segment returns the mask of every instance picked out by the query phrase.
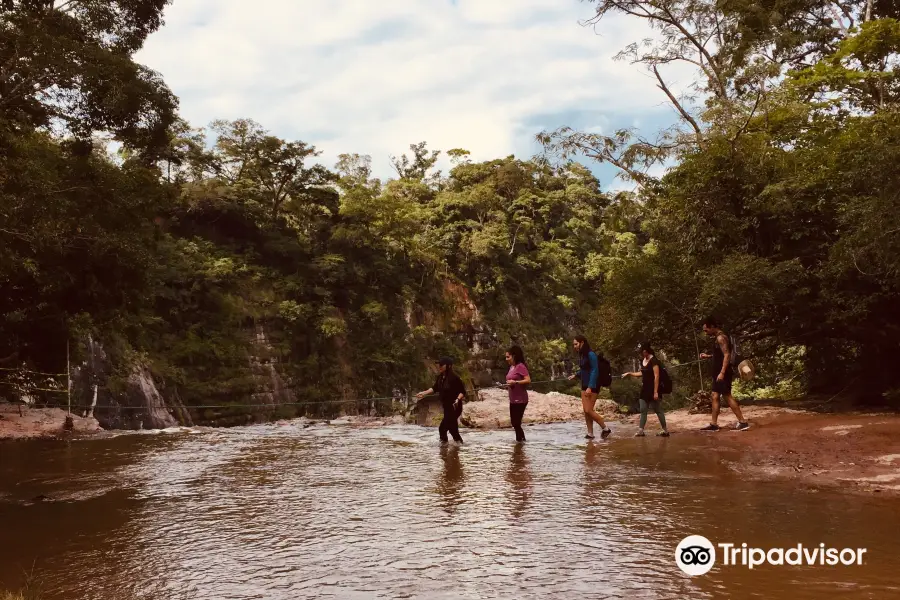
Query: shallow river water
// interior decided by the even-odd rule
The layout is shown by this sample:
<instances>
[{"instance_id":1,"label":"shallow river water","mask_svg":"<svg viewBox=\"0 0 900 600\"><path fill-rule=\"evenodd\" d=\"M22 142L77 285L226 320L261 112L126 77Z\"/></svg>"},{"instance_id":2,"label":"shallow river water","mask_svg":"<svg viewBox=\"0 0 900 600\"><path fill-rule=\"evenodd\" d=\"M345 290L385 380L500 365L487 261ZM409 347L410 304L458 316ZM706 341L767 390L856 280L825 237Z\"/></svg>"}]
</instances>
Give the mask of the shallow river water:
<instances>
[{"instance_id":1,"label":"shallow river water","mask_svg":"<svg viewBox=\"0 0 900 600\"><path fill-rule=\"evenodd\" d=\"M0 590L19 587L26 571L42 584L44 600L380 598L832 598L900 598L900 501L794 489L788 485L745 481L727 469L713 439L696 436L634 439L618 434L604 442L584 442L582 423L530 426L525 446L514 445L512 431L463 431L465 446L439 447L436 430L405 426L365 429L336 426L267 425L233 429L131 433L97 440L0 442ZM674 556L677 543L689 534L767 549L795 545L867 548L862 566L716 566L706 575L690 578L676 567Z\"/></svg>"}]
</instances>

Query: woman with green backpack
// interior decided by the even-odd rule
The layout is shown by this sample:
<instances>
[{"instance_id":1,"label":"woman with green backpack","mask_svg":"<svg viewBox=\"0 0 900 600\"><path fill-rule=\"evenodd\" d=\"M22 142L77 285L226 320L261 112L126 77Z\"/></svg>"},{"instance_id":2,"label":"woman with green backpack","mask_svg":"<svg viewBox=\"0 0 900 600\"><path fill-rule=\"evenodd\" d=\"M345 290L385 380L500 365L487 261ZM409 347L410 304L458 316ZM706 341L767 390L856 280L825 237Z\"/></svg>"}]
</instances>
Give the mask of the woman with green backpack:
<instances>
[{"instance_id":1,"label":"woman with green backpack","mask_svg":"<svg viewBox=\"0 0 900 600\"><path fill-rule=\"evenodd\" d=\"M623 379L629 377L642 377L642 384L640 398L640 407L641 413L639 429L634 437L645 437L644 429L647 421L648 410L652 406L660 422L661 430L657 435L664 437L669 437L666 425L665 416L662 407L662 397L666 390L671 391L670 386L665 385L664 381L669 382L667 374L656 357L652 348L649 343L644 342L640 346L642 361L640 371L622 374Z\"/></svg>"}]
</instances>

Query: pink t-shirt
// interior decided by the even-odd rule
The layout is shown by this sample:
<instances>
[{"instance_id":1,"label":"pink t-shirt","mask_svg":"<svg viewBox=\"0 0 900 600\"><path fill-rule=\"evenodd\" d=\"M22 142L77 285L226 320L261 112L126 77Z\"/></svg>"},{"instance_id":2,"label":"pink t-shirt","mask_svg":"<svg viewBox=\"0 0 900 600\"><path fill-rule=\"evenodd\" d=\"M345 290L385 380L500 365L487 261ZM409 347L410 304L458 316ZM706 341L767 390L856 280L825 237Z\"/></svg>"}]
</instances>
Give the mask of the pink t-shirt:
<instances>
[{"instance_id":1,"label":"pink t-shirt","mask_svg":"<svg viewBox=\"0 0 900 600\"><path fill-rule=\"evenodd\" d=\"M526 387L522 385L509 385L509 399L511 404L522 404L528 402L528 395ZM507 375L507 380L512 380L519 381L529 376L528 370L524 363L518 363L510 368Z\"/></svg>"}]
</instances>

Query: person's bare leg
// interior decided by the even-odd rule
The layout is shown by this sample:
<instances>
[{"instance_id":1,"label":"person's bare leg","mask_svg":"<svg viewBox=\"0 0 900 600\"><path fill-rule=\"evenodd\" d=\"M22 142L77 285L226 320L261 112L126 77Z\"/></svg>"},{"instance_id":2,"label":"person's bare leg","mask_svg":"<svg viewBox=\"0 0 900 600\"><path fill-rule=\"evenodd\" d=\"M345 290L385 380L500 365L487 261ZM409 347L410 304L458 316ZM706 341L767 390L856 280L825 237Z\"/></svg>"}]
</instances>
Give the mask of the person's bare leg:
<instances>
[{"instance_id":1,"label":"person's bare leg","mask_svg":"<svg viewBox=\"0 0 900 600\"><path fill-rule=\"evenodd\" d=\"M744 421L740 406L735 399L731 393L725 397L729 406L734 413L737 418L739 423L743 423Z\"/></svg>"},{"instance_id":2,"label":"person's bare leg","mask_svg":"<svg viewBox=\"0 0 900 600\"><path fill-rule=\"evenodd\" d=\"M587 431L587 435L593 437L593 424L594 422L590 414L589 409L591 409L590 402L585 391L583 391L581 396Z\"/></svg>"},{"instance_id":3,"label":"person's bare leg","mask_svg":"<svg viewBox=\"0 0 900 600\"><path fill-rule=\"evenodd\" d=\"M585 394L583 397L583 409L587 417L597 423L602 429L606 430L606 425L604 419L596 412L595 407L597 396L597 394Z\"/></svg>"},{"instance_id":4,"label":"person's bare leg","mask_svg":"<svg viewBox=\"0 0 900 600\"><path fill-rule=\"evenodd\" d=\"M719 416L720 410L720 394L714 391L711 395L711 405L712 409L711 416L711 424L717 425L717 421Z\"/></svg>"}]
</instances>

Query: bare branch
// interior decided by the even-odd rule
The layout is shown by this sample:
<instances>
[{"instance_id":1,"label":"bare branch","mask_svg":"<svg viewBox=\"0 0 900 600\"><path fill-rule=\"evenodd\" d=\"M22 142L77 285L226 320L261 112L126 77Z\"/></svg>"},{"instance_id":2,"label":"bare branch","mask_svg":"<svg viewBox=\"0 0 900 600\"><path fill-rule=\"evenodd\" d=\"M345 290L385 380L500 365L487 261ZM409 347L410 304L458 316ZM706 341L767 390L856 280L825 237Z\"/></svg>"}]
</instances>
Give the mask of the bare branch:
<instances>
[{"instance_id":1,"label":"bare branch","mask_svg":"<svg viewBox=\"0 0 900 600\"><path fill-rule=\"evenodd\" d=\"M838 7L832 4L828 7L832 13L834 19L838 24L842 32L845 36L848 34L848 30L841 15L838 11Z\"/></svg>"},{"instance_id":2,"label":"bare branch","mask_svg":"<svg viewBox=\"0 0 900 600\"><path fill-rule=\"evenodd\" d=\"M657 16L661 21L666 22L679 30L685 38L693 44L701 55L709 65L711 72L704 69L707 73L708 77L718 86L721 99L727 97L727 91L719 73L715 59L709 52L705 46L698 40L696 36L687 30L684 26L671 12L666 6L660 7L668 18L664 18Z\"/></svg>"},{"instance_id":3,"label":"bare branch","mask_svg":"<svg viewBox=\"0 0 900 600\"><path fill-rule=\"evenodd\" d=\"M24 233L5 229L0 227L0 233L5 233L8 235L20 238L26 240L30 241L34 239L33 237Z\"/></svg>"},{"instance_id":4,"label":"bare branch","mask_svg":"<svg viewBox=\"0 0 900 600\"><path fill-rule=\"evenodd\" d=\"M61 12L67 13L74 9L75 5L78 4L78 0L68 0L57 6L51 6L51 9Z\"/></svg>"},{"instance_id":5,"label":"bare branch","mask_svg":"<svg viewBox=\"0 0 900 600\"><path fill-rule=\"evenodd\" d=\"M749 115L742 126L738 130L733 138L730 142L732 149L734 153L735 145L738 139L746 130L755 115L757 109L762 97L763 92L761 89L757 91L757 96Z\"/></svg>"},{"instance_id":6,"label":"bare branch","mask_svg":"<svg viewBox=\"0 0 900 600\"><path fill-rule=\"evenodd\" d=\"M702 145L703 141L703 136L701 128L697 122L684 108L671 92L662 78L656 65L654 63L652 70L658 82L658 86L667 96L676 109L681 115L694 129L698 145Z\"/></svg>"}]
</instances>

